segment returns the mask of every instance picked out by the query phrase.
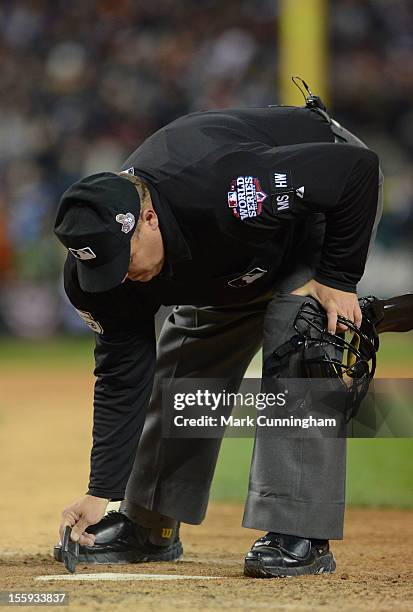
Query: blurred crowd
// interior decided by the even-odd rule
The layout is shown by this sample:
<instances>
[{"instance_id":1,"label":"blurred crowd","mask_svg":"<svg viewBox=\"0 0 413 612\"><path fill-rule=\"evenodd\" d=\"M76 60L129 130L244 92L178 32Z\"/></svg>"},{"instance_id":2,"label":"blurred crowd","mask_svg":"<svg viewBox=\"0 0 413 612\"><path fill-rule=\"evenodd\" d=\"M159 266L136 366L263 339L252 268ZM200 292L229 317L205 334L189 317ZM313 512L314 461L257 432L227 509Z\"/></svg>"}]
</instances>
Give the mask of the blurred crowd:
<instances>
[{"instance_id":1,"label":"blurred crowd","mask_svg":"<svg viewBox=\"0 0 413 612\"><path fill-rule=\"evenodd\" d=\"M180 115L199 109L239 106L257 106L277 103L277 0L160 0L152 3L145 0L74 0L2 0L0 7L0 330L27 336L41 336L60 331L82 332L84 328L63 297L61 285L62 252L51 232L58 199L66 187L81 176L104 170L115 170L135 147L156 129ZM380 269L379 293L388 293L410 282L413 221L413 3L408 0L330 0L330 107L335 117L379 152L386 177L385 216L379 234L377 248L369 272L373 279Z\"/></svg>"}]
</instances>

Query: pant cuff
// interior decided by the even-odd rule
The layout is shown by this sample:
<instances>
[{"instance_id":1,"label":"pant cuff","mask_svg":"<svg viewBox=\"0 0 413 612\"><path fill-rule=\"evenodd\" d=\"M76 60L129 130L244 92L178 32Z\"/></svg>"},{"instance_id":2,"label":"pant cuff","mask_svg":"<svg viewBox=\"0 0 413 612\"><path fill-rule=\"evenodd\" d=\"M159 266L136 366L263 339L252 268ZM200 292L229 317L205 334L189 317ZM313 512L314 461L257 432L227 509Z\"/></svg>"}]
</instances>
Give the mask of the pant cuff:
<instances>
[{"instance_id":1,"label":"pant cuff","mask_svg":"<svg viewBox=\"0 0 413 612\"><path fill-rule=\"evenodd\" d=\"M246 501L242 525L245 527L265 531L270 531L307 538L324 539L343 539L343 527L345 504L340 502L334 503L328 503L322 502L318 503L305 501L266 497L250 492Z\"/></svg>"},{"instance_id":2,"label":"pant cuff","mask_svg":"<svg viewBox=\"0 0 413 612\"><path fill-rule=\"evenodd\" d=\"M139 491L135 493L127 493L127 500L137 505L159 513L182 522L195 525L202 523L206 513L209 497L209 489L206 491L204 486L198 486L192 482L174 480L173 483L171 480L157 483L156 491L149 501L147 495L139 496Z\"/></svg>"}]
</instances>

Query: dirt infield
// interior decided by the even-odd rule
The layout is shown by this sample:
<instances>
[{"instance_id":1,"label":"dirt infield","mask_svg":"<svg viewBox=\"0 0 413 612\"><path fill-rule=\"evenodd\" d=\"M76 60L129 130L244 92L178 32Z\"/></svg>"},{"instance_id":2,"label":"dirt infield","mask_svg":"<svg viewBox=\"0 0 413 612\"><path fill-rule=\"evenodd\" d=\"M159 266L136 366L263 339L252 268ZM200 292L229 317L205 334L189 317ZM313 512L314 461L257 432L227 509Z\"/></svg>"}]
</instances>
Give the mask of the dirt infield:
<instances>
[{"instance_id":1,"label":"dirt infield","mask_svg":"<svg viewBox=\"0 0 413 612\"><path fill-rule=\"evenodd\" d=\"M413 511L350 510L347 515L345 541L332 543L337 562L336 575L273 580L256 580L242 577L242 560L258 532L239 528L242 510L238 504L211 504L206 522L200 527L184 526L182 532L185 553L184 560L176 564L151 564L120 566L79 566L78 573L98 573L105 572L208 576L218 577L210 580L111 582L36 582L35 578L41 575L66 574L62 566L52 559L50 551L55 541L60 512L63 506L80 494L79 485L87 483L91 420L92 376L72 372L47 374L35 370L25 375L24 384L19 372L0 373L0 452L1 462L0 483L2 494L0 509L0 590L64 591L70 594L70 610L97 610L124 611L128 609L149 610L218 610L230 608L234 610L272 609L289 610L413 610L412 583Z\"/></svg>"},{"instance_id":2,"label":"dirt infield","mask_svg":"<svg viewBox=\"0 0 413 612\"><path fill-rule=\"evenodd\" d=\"M153 574L215 576L220 577L212 580L113 582L35 582L35 576L65 574L63 567L51 559L49 551L52 542L45 533L36 537L36 525L32 521L32 537L23 542L18 536L20 526L13 516L6 524L9 534L0 554L0 590L20 590L63 591L69 593L71 610L106 610L123 612L128 609L150 610L154 609L173 610L230 609L234 610L275 609L296 611L321 609L326 610L413 610L411 556L413 541L413 512L353 510L348 513L345 541L333 544L338 567L335 575L271 580L248 579L242 576L242 559L256 534L252 530L240 529L241 507L236 505L212 504L207 519L200 527L184 526L182 533L185 550L184 560L176 564L167 563L115 566L79 566L78 573L122 572ZM19 543L17 552L12 551L17 539ZM47 509L42 520L47 518Z\"/></svg>"}]
</instances>

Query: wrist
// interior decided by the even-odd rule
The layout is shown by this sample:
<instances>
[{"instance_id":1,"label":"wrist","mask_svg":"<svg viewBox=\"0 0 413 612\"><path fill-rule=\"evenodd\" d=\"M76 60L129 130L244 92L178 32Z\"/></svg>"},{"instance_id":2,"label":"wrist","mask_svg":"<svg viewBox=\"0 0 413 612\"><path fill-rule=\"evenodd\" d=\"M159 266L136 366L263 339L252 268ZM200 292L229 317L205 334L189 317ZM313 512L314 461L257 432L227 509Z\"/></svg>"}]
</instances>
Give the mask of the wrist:
<instances>
[{"instance_id":1,"label":"wrist","mask_svg":"<svg viewBox=\"0 0 413 612\"><path fill-rule=\"evenodd\" d=\"M318 284L329 288L334 289L348 293L352 293L357 294L357 284L352 284L345 282L341 282L331 278L323 276L317 273L312 280Z\"/></svg>"},{"instance_id":2,"label":"wrist","mask_svg":"<svg viewBox=\"0 0 413 612\"><path fill-rule=\"evenodd\" d=\"M98 500L108 503L112 500L111 499L103 496L92 494L88 492L85 495L85 497L87 497Z\"/></svg>"}]
</instances>

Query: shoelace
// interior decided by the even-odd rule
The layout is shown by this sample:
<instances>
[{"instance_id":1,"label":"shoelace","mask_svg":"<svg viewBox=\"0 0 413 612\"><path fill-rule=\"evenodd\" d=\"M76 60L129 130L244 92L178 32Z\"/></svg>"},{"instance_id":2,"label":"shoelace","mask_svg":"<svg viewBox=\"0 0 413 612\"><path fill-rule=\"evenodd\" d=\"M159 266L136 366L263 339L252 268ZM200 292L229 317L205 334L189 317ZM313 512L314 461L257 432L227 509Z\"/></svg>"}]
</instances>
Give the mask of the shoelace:
<instances>
[{"instance_id":1,"label":"shoelace","mask_svg":"<svg viewBox=\"0 0 413 612\"><path fill-rule=\"evenodd\" d=\"M262 542L263 544L269 541L273 544L279 545L280 543L280 535L278 534L271 534L271 532L268 532L267 535L263 536L256 541L255 544Z\"/></svg>"}]
</instances>

